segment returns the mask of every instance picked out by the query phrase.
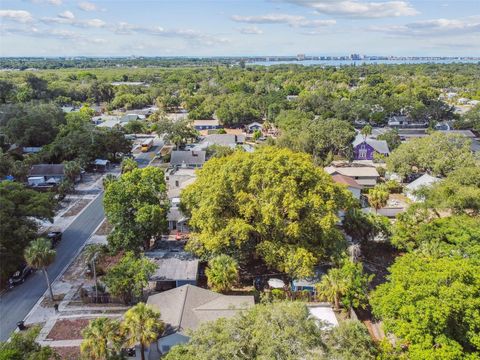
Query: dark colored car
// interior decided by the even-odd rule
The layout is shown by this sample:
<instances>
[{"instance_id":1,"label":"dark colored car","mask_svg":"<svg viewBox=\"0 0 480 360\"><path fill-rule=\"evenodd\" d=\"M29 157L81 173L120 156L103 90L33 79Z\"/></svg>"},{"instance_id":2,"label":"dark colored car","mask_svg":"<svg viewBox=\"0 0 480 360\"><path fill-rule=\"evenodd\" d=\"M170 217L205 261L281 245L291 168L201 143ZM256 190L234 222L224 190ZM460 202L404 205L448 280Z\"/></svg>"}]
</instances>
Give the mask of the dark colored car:
<instances>
[{"instance_id":1,"label":"dark colored car","mask_svg":"<svg viewBox=\"0 0 480 360\"><path fill-rule=\"evenodd\" d=\"M52 248L54 247L61 241L62 237L62 232L58 231L52 231L47 234L47 238L51 241L52 247Z\"/></svg>"},{"instance_id":2,"label":"dark colored car","mask_svg":"<svg viewBox=\"0 0 480 360\"><path fill-rule=\"evenodd\" d=\"M19 268L9 279L8 284L9 282L9 287L11 288L24 282L27 277L33 272L33 268L26 264L22 264Z\"/></svg>"}]
</instances>

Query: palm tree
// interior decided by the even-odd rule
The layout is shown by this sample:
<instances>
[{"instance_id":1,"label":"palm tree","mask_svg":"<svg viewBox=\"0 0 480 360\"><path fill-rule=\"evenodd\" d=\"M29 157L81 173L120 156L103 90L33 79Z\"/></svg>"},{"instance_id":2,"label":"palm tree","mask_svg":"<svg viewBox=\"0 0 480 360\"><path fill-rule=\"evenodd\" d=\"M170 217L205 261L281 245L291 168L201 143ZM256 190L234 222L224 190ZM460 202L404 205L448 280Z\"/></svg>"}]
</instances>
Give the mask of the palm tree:
<instances>
[{"instance_id":1,"label":"palm tree","mask_svg":"<svg viewBox=\"0 0 480 360\"><path fill-rule=\"evenodd\" d=\"M365 140L369 135L373 134L372 133L372 126L368 125L367 125L363 127L360 132L364 137Z\"/></svg>"},{"instance_id":2,"label":"palm tree","mask_svg":"<svg viewBox=\"0 0 480 360\"><path fill-rule=\"evenodd\" d=\"M128 310L125 314L124 320L122 324L122 333L125 338L125 342L127 346L134 346L140 343L141 351L141 359L145 360L145 347L147 347L153 342L157 340L164 330L164 324L160 319L160 312L157 311L144 303L139 303Z\"/></svg>"},{"instance_id":3,"label":"palm tree","mask_svg":"<svg viewBox=\"0 0 480 360\"><path fill-rule=\"evenodd\" d=\"M46 269L49 265L53 263L56 255L56 251L51 248L51 244L50 240L44 238L40 238L31 242L31 243L25 250L24 255L25 259L30 266L36 269L42 269L44 274L50 294L51 299L53 302L54 298L53 293L49 277Z\"/></svg>"},{"instance_id":4,"label":"palm tree","mask_svg":"<svg viewBox=\"0 0 480 360\"><path fill-rule=\"evenodd\" d=\"M327 274L323 275L322 279L316 286L316 290L319 297L324 298L328 301L334 303L334 308L337 312L340 308L340 299L342 295L346 290L346 282L340 269L330 269Z\"/></svg>"},{"instance_id":5,"label":"palm tree","mask_svg":"<svg viewBox=\"0 0 480 360\"><path fill-rule=\"evenodd\" d=\"M370 189L368 195L368 199L369 203L373 206L376 212L387 204L389 197L389 192L386 190L382 188L377 186L377 187Z\"/></svg>"},{"instance_id":6,"label":"palm tree","mask_svg":"<svg viewBox=\"0 0 480 360\"><path fill-rule=\"evenodd\" d=\"M118 321L110 319L104 317L100 317L91 321L87 327L82 332L83 341L80 346L82 356L88 359L101 360L106 360L117 352L121 346L122 340L120 333L120 324Z\"/></svg>"},{"instance_id":7,"label":"palm tree","mask_svg":"<svg viewBox=\"0 0 480 360\"><path fill-rule=\"evenodd\" d=\"M238 278L238 265L236 261L231 257L227 255L223 254L210 260L208 266L206 270L206 274L208 279L208 285L214 290L220 292L224 292L230 290L235 283L237 282Z\"/></svg>"}]
</instances>

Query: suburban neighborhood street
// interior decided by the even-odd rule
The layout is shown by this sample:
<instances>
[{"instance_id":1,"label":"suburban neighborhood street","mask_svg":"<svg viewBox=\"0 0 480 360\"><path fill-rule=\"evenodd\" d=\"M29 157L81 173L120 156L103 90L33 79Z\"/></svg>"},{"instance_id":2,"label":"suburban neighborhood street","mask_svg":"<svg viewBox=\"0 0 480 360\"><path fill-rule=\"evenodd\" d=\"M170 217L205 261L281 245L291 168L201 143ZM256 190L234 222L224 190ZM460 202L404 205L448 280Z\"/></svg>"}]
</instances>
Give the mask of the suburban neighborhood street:
<instances>
[{"instance_id":1,"label":"suburban neighborhood street","mask_svg":"<svg viewBox=\"0 0 480 360\"><path fill-rule=\"evenodd\" d=\"M59 275L74 257L77 252L101 223L104 219L103 200L103 191L99 196L95 198L71 224L64 232L62 240L56 248L57 254L55 261L48 269L48 273L52 282ZM10 337L11 333L15 330L17 322L24 319L47 289L46 283L43 275L41 271L37 271L26 279L25 283L13 288L5 293L0 297L0 340L5 341Z\"/></svg>"},{"instance_id":2,"label":"suburban neighborhood street","mask_svg":"<svg viewBox=\"0 0 480 360\"><path fill-rule=\"evenodd\" d=\"M153 138L153 145L151 149L147 152L141 152L139 148L134 149L133 153L136 161L137 161L139 168L147 167L149 163L154 159L156 154L161 150L164 144L164 141L158 137Z\"/></svg>"}]
</instances>

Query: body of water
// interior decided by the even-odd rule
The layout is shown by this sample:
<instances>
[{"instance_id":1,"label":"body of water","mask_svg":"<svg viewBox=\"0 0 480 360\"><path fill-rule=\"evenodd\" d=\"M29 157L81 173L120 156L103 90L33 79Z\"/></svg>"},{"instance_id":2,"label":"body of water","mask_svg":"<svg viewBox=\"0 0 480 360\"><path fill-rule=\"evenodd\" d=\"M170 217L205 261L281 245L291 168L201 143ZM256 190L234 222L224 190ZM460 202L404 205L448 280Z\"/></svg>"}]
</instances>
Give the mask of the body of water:
<instances>
[{"instance_id":1,"label":"body of water","mask_svg":"<svg viewBox=\"0 0 480 360\"><path fill-rule=\"evenodd\" d=\"M308 60L298 61L294 60L284 61L261 61L248 63L248 65L259 65L266 66L290 64L309 66L352 66L370 64L392 64L396 65L401 64L421 64L425 63L440 64L465 63L474 64L480 64L480 60L458 59L440 59L436 60L430 59L388 60L383 60Z\"/></svg>"}]
</instances>

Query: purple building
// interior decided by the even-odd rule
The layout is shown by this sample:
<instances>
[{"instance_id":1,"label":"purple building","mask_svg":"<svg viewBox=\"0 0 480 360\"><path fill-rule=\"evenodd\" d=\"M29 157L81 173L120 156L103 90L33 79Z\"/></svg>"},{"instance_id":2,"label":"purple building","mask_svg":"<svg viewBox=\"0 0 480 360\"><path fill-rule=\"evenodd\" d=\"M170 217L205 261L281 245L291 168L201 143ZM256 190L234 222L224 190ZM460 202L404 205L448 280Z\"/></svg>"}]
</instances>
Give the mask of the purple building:
<instances>
[{"instance_id":1,"label":"purple building","mask_svg":"<svg viewBox=\"0 0 480 360\"><path fill-rule=\"evenodd\" d=\"M365 138L362 134L358 134L352 145L354 152L354 160L373 160L375 152L381 154L387 157L390 153L387 142L384 140L377 140L369 138Z\"/></svg>"}]
</instances>

